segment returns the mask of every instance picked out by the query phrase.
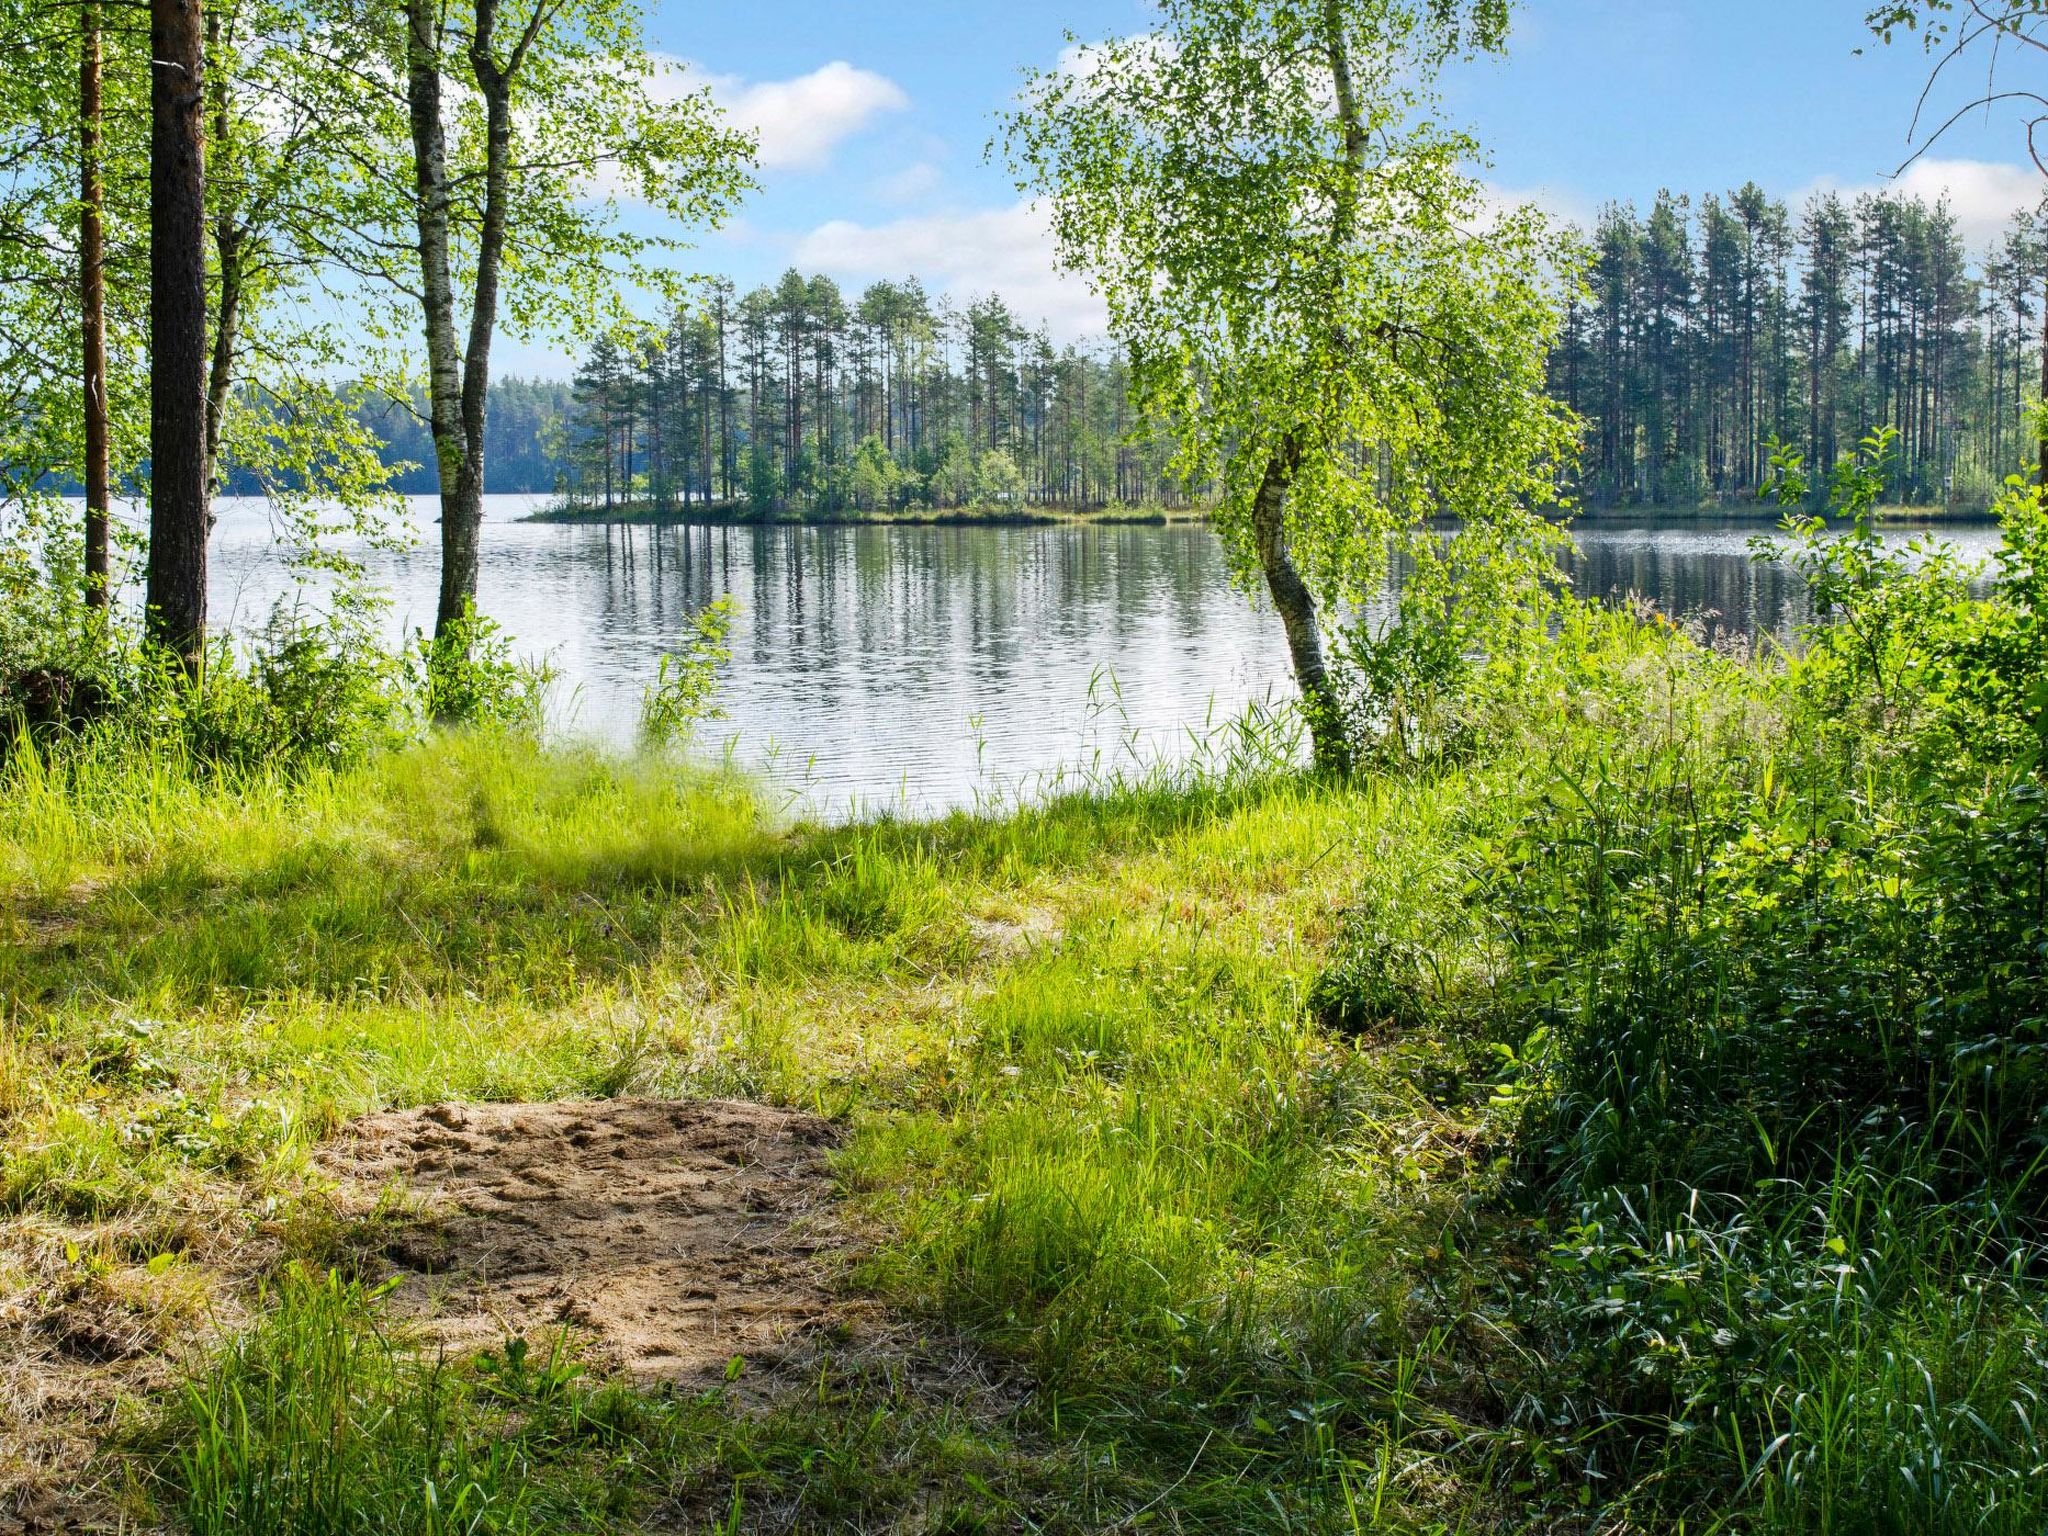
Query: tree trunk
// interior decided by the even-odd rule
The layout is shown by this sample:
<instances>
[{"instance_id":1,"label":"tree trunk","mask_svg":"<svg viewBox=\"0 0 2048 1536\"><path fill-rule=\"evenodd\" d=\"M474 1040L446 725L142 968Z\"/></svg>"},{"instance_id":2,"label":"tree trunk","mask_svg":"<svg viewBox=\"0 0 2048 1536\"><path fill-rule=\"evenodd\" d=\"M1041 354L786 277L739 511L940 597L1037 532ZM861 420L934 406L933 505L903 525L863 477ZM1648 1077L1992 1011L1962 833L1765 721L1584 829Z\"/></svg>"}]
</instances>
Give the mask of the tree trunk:
<instances>
[{"instance_id":1,"label":"tree trunk","mask_svg":"<svg viewBox=\"0 0 2048 1536\"><path fill-rule=\"evenodd\" d=\"M104 268L102 125L102 47L98 0L87 0L81 7L80 68L80 171L81 178L80 253L85 514L85 601L90 608L107 609L112 598L109 541L110 463Z\"/></svg>"},{"instance_id":2,"label":"tree trunk","mask_svg":"<svg viewBox=\"0 0 2048 1536\"><path fill-rule=\"evenodd\" d=\"M1285 527L1285 500L1294 474L1285 452L1270 459L1252 507L1252 523L1257 551L1272 601L1283 623L1295 677L1300 688L1318 769L1334 773L1347 773L1353 764L1353 751L1341 705L1325 659L1314 599L1292 558Z\"/></svg>"},{"instance_id":3,"label":"tree trunk","mask_svg":"<svg viewBox=\"0 0 2048 1536\"><path fill-rule=\"evenodd\" d=\"M207 539L206 441L207 317L202 36L201 0L152 0L151 299L151 527L146 622L151 639L179 654L191 675L198 676L205 644Z\"/></svg>"},{"instance_id":4,"label":"tree trunk","mask_svg":"<svg viewBox=\"0 0 2048 1536\"><path fill-rule=\"evenodd\" d=\"M455 343L453 282L451 272L450 192L442 108L441 39L438 7L430 0L406 0L407 44L407 99L414 153L415 209L429 368L429 414L440 491L443 562L436 631L441 636L474 598L476 565L473 524L464 503L466 472L462 363Z\"/></svg>"},{"instance_id":5,"label":"tree trunk","mask_svg":"<svg viewBox=\"0 0 2048 1536\"><path fill-rule=\"evenodd\" d=\"M2041 485L2048 488L2048 290L2044 290L2042 355L2041 364L2042 392L2041 407L2037 423L2039 435L2039 469Z\"/></svg>"},{"instance_id":6,"label":"tree trunk","mask_svg":"<svg viewBox=\"0 0 2048 1536\"><path fill-rule=\"evenodd\" d=\"M444 501L442 534L443 566L437 632L444 632L474 606L478 587L479 550L484 496L489 372L508 219L512 124L510 93L520 59L547 11L538 7L523 40L515 49L510 67L499 67L492 47L497 0L475 0L475 22L468 56L485 104L486 126L485 199L480 228L467 343L462 362L460 418L464 451L454 499Z\"/></svg>"},{"instance_id":7,"label":"tree trunk","mask_svg":"<svg viewBox=\"0 0 2048 1536\"><path fill-rule=\"evenodd\" d=\"M214 339L207 386L204 482L209 500L216 491L220 448L232 385L239 330L239 314L244 283L243 234L224 216L218 222L215 239L219 268L219 309L214 328Z\"/></svg>"},{"instance_id":8,"label":"tree trunk","mask_svg":"<svg viewBox=\"0 0 2048 1536\"><path fill-rule=\"evenodd\" d=\"M238 348L240 312L246 279L245 262L247 238L234 209L223 205L216 210L213 231L219 289L207 390L205 482L209 503L218 488L218 463ZM230 125L226 77L218 73L209 85L215 142L227 143ZM218 55L221 15L218 7L207 14L206 38L209 52Z\"/></svg>"},{"instance_id":9,"label":"tree trunk","mask_svg":"<svg viewBox=\"0 0 2048 1536\"><path fill-rule=\"evenodd\" d=\"M446 637L473 607L477 591L484 478L489 365L507 226L512 122L509 92L525 53L552 11L536 7L507 65L500 66L493 50L498 0L474 0L468 55L486 119L485 200L479 233L466 348L458 353L455 337L455 299L451 269L450 188L442 107L442 34L435 0L404 0L407 25L407 100L414 150L416 214L429 359L430 414L441 494L441 579L436 622L436 637Z\"/></svg>"}]
</instances>

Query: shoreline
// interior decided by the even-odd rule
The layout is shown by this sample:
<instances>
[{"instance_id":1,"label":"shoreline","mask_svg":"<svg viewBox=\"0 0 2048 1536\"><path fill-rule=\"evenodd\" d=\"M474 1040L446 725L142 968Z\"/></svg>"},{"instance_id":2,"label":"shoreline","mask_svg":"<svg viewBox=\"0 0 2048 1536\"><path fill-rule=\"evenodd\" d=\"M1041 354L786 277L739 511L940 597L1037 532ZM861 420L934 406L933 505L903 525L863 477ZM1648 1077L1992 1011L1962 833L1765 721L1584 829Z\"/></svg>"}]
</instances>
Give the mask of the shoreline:
<instances>
[{"instance_id":1,"label":"shoreline","mask_svg":"<svg viewBox=\"0 0 2048 1536\"><path fill-rule=\"evenodd\" d=\"M1206 525L1213 520L1208 512L1195 509L1125 508L1079 511L1048 508L1004 509L959 509L882 513L840 512L817 516L761 515L742 508L717 505L671 510L619 506L606 511L546 507L515 520L525 524L590 527L700 527L739 528L1166 526ZM1571 526L1622 524L1679 528L1716 523L1753 524L1761 530L1776 529L1791 509L1757 504L1687 507L1583 506L1559 521ZM1995 526L1999 519L1991 509L1951 509L1913 506L1876 508L1875 523L1894 527Z\"/></svg>"},{"instance_id":2,"label":"shoreline","mask_svg":"<svg viewBox=\"0 0 2048 1536\"><path fill-rule=\"evenodd\" d=\"M519 519L522 523L560 526L625 527L707 526L712 527L1046 527L1072 525L1155 526L1207 524L1210 514L1196 509L1124 508L1083 511L1050 508L929 510L891 513L838 512L815 516L762 514L727 504L666 510L620 506L607 509L546 508Z\"/></svg>"}]
</instances>

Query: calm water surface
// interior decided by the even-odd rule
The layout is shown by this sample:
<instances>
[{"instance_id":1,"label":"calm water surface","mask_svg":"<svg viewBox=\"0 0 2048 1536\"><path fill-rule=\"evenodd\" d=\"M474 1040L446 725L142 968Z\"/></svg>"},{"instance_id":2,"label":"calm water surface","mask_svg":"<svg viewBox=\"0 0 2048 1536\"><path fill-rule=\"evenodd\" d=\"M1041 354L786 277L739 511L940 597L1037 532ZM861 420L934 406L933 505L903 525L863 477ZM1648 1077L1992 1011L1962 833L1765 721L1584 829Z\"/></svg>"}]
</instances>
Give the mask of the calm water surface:
<instances>
[{"instance_id":1,"label":"calm water surface","mask_svg":"<svg viewBox=\"0 0 2048 1536\"><path fill-rule=\"evenodd\" d=\"M1278 620L1231 587L1214 535L1204 527L896 528L588 528L519 523L543 498L491 497L482 559L481 604L527 655L547 656L562 679L555 713L567 729L627 743L660 654L685 635L691 614L727 592L739 606L715 737L813 812L934 809L1029 793L1073 770L1184 752L1193 738L1252 704L1289 694ZM1754 524L1647 526L1608 521L1583 526L1575 579L1585 593L1642 593L1670 611L1703 610L1744 633L1786 632L1804 616L1790 573L1749 559ZM256 625L288 586L261 503L227 502L216 533L212 583L216 622ZM438 574L430 499L417 499L412 514L428 540L412 552L369 554L372 577L391 597L391 635L431 622ZM1976 558L1996 547L1996 529L1971 525L1946 535Z\"/></svg>"}]
</instances>

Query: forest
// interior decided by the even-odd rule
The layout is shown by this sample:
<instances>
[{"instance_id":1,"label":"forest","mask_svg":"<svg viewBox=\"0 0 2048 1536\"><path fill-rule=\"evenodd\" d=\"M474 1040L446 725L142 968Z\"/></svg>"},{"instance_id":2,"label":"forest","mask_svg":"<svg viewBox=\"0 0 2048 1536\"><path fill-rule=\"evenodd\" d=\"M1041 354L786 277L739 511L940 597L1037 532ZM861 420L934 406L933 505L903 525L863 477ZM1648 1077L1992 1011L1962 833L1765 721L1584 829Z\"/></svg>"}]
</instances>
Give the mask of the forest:
<instances>
[{"instance_id":1,"label":"forest","mask_svg":"<svg viewBox=\"0 0 2048 1536\"><path fill-rule=\"evenodd\" d=\"M570 505L605 513L641 499L660 511L741 503L759 516L781 511L876 513L908 507L1186 505L1191 494L1171 472L1169 445L1138 443L1126 367L1113 356L1075 346L1060 348L1022 323L998 295L965 306L932 300L919 280L871 285L852 302L829 277L791 271L777 285L736 296L730 284L717 284L702 305L664 328L623 342L601 338L577 374L562 481Z\"/></svg>"},{"instance_id":2,"label":"forest","mask_svg":"<svg viewBox=\"0 0 2048 1536\"><path fill-rule=\"evenodd\" d=\"M1795 213L1751 183L1726 196L1656 197L1647 216L1616 204L1584 238L1593 255L1550 363L1551 392L1585 423L1573 491L1589 507L1690 510L1758 505L1774 438L1830 464L1876 424L1900 429L1888 500L1982 512L2027 451L2040 393L2042 293L2048 286L2048 246L2035 213L2020 209L1995 250L1970 253L1948 209L1908 195L1816 196ZM794 273L736 299L727 284L661 332L596 343L579 373L552 459L548 475L504 471L503 490L564 489L575 506L611 510L642 497L663 509L733 504L838 511L1023 499L1060 508L1199 500L1201 492L1172 477L1170 442L1135 445L1126 365L1098 348L1055 347L992 296L961 309L932 302L919 282L875 284L851 302L828 277Z\"/></svg>"},{"instance_id":3,"label":"forest","mask_svg":"<svg viewBox=\"0 0 2048 1536\"><path fill-rule=\"evenodd\" d=\"M1156 0L1143 28L1078 44L1032 7L971 10L1029 40L994 99L989 152L1108 316L1100 349L1057 347L1003 301L791 275L756 291L683 282L690 246L772 197L793 162L762 92L680 63L718 19L619 0L0 0L0 522L0 1532L311 1536L1173 1532L1433 1536L2040 1536L2048 1516L2048 464L2043 236L2028 218L1974 265L1941 202L1664 195L1583 230L1495 194L1443 91L1527 58L1511 0ZM1897 78L2025 156L2048 38L2041 0L1889 0L1833 8L1833 69L1886 147ZM1180 498L1200 519L917 522L915 508L1156 507ZM834 724L860 798L812 800L815 752L759 733L786 718ZM487 519L487 491L545 480L593 527ZM1587 517L1580 505L1768 508L1743 530ZM508 380L492 359L507 336L585 358L573 384ZM580 691L625 678L631 719L589 729ZM773 0L742 31L825 29L827 12ZM896 799L952 732L969 770ZM1661 576L1717 559L1726 611ZM1085 697L1049 685L1055 653L1086 661ZM1604 538L1624 579L1577 583Z\"/></svg>"},{"instance_id":4,"label":"forest","mask_svg":"<svg viewBox=\"0 0 2048 1536\"><path fill-rule=\"evenodd\" d=\"M1552 362L1553 389L1586 423L1579 483L1589 505L1686 508L1754 499L1769 475L1769 442L1796 444L1814 464L1832 464L1870 428L1890 424L1899 431L1893 495L1910 505L1984 508L2029 449L2031 419L2041 397L2041 299L2048 268L2038 215L2022 209L1993 251L1969 252L1948 207L1901 194L1816 195L1795 212L1750 183L1724 197L1656 197L1646 217L1631 207L1609 207L1588 237L1593 258Z\"/></svg>"}]
</instances>

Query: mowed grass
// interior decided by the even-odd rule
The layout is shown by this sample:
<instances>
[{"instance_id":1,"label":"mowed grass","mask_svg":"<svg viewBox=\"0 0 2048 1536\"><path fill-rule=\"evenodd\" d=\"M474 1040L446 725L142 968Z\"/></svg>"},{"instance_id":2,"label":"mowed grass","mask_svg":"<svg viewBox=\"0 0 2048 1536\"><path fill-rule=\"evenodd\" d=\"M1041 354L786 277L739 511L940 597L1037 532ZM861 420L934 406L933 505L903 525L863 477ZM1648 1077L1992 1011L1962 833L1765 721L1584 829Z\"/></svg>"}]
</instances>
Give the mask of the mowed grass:
<instances>
[{"instance_id":1,"label":"mowed grass","mask_svg":"<svg viewBox=\"0 0 2048 1536\"><path fill-rule=\"evenodd\" d=\"M1007 814L831 828L774 826L743 782L677 766L459 734L361 767L297 778L200 776L176 761L14 756L0 798L0 1308L34 1339L89 1293L199 1383L128 1425L77 1430L100 1454L85 1472L54 1454L0 1456L0 1478L84 1477L140 1519L184 1513L200 1530L1001 1529L1479 1529L1490 1495L1442 1454L1465 1437L1470 1362L1416 1306L1422 1269L1484 1164L1485 1091L1443 1084L1455 1041L1377 1051L1330 1037L1309 1002L1348 905L1370 899L1386 931L1454 924L1459 772L1334 788L1289 775L1149 776ZM808 1109L849 1124L840 1173L866 1244L854 1282L894 1307L910 1338L964 1339L1003 1390L966 1400L870 1355L827 1364L801 1403L635 1395L562 1366L540 1386L489 1361L428 1365L382 1328L373 1297L317 1274L349 1250L305 1154L360 1112L451 1099L527 1101L627 1094L724 1094ZM286 1373L352 1407L314 1418L362 1428L318 1441ZM192 1366L188 1343L214 1330L238 1342Z\"/></svg>"}]
</instances>

